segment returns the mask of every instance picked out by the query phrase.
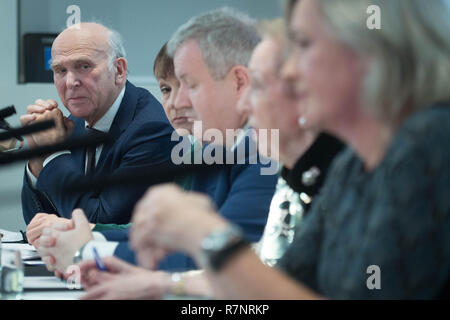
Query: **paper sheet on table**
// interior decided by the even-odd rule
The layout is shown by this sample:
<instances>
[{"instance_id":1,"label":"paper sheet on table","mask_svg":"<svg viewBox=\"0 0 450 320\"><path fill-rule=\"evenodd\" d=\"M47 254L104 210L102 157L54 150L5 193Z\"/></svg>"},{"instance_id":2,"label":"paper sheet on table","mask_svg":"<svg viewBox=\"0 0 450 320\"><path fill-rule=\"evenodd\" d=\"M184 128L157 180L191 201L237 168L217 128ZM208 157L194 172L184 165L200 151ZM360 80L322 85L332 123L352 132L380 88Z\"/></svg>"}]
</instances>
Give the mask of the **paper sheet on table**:
<instances>
[{"instance_id":1,"label":"paper sheet on table","mask_svg":"<svg viewBox=\"0 0 450 320\"><path fill-rule=\"evenodd\" d=\"M38 260L29 260L22 262L25 264L23 265L41 266L45 266L45 263L40 259Z\"/></svg>"},{"instance_id":2,"label":"paper sheet on table","mask_svg":"<svg viewBox=\"0 0 450 320\"><path fill-rule=\"evenodd\" d=\"M2 243L2 247L5 249L20 250L22 259L23 261L30 260L39 259L40 257L33 245L28 244L16 243Z\"/></svg>"},{"instance_id":3,"label":"paper sheet on table","mask_svg":"<svg viewBox=\"0 0 450 320\"><path fill-rule=\"evenodd\" d=\"M56 277L52 276L32 276L30 277L25 277L24 280L24 284L23 286L25 290L28 289L68 289L66 282Z\"/></svg>"},{"instance_id":4,"label":"paper sheet on table","mask_svg":"<svg viewBox=\"0 0 450 320\"><path fill-rule=\"evenodd\" d=\"M1 229L0 228L0 233L3 234L2 242L4 243L7 242L15 242L22 241L23 239L23 237L21 233L19 232L12 232L7 230Z\"/></svg>"},{"instance_id":5,"label":"paper sheet on table","mask_svg":"<svg viewBox=\"0 0 450 320\"><path fill-rule=\"evenodd\" d=\"M69 291L34 291L24 292L21 297L22 300L77 300L86 293L83 291L67 290Z\"/></svg>"}]
</instances>

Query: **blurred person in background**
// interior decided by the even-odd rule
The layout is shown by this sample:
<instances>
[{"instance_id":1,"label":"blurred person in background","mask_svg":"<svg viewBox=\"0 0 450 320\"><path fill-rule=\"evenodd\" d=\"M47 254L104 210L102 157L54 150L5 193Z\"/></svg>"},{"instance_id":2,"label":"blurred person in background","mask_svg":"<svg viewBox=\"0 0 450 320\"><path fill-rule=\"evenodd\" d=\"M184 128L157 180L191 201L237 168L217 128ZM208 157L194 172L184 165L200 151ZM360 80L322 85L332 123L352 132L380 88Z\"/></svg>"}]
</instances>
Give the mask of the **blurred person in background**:
<instances>
[{"instance_id":1,"label":"blurred person in background","mask_svg":"<svg viewBox=\"0 0 450 320\"><path fill-rule=\"evenodd\" d=\"M360 1L292 0L288 2L289 38L292 46L290 56L283 69L283 79L296 83L294 92L301 114L297 122L303 129L325 131L338 137L349 146L332 164L321 194L315 199L308 215L299 226L292 244L275 268L264 266L235 227L219 216L204 196L183 192L173 185L153 187L146 194L147 207L137 206L133 216L131 244L138 253L154 250L181 250L191 255L207 272L209 281L222 297L254 299L427 299L447 297L450 272L450 202L448 195L450 184L450 89L450 34L449 9L444 1ZM378 5L382 13L382 29L370 30L366 25L368 5ZM171 218L181 207L185 211L181 219ZM156 262L147 257L144 266L151 266Z\"/></svg>"},{"instance_id":2,"label":"blurred person in background","mask_svg":"<svg viewBox=\"0 0 450 320\"><path fill-rule=\"evenodd\" d=\"M330 158L340 149L341 143L332 137L315 142L317 135L305 131L297 125L298 113L295 100L290 97L278 75L282 62L285 37L283 19L259 22L259 29L263 40L256 46L249 63L250 84L241 98L238 105L241 111L248 114L251 126L256 129L256 140L263 144L259 150L264 150L266 156L273 154L283 162L285 168L292 168L296 161L301 162L303 153L309 154L325 173L327 167L320 165ZM114 258L106 258L104 262L110 272L98 272L94 261L82 262L81 267L88 293L84 299L159 299L167 295L184 295L214 297L219 297L210 285L206 276L201 270L173 274L157 271L150 271L143 268L137 268ZM272 265L282 254L293 239L289 233L293 232L296 220L300 220L303 210L299 194L283 184L283 187L278 186L272 201L261 247L258 254L265 263ZM279 130L279 152L269 149L272 145L269 141L258 139L259 135L258 130L268 130L267 136L271 137L270 130ZM290 211L284 215L279 209L281 197L288 194L291 202L289 207ZM294 178L300 180L296 185L301 185L301 174ZM316 153L310 153L313 145ZM290 223L285 223L287 219L291 219ZM289 139L293 135L297 139Z\"/></svg>"},{"instance_id":3,"label":"blurred person in background","mask_svg":"<svg viewBox=\"0 0 450 320\"><path fill-rule=\"evenodd\" d=\"M181 114L195 110L201 119L204 127L213 129L218 128L237 129L244 134L242 139L237 138L233 145L224 146L218 141L214 142L219 150L226 149L238 153L241 145L245 144L245 162L224 165L218 170L201 173L192 178L189 189L207 194L223 216L240 226L249 241L256 242L261 238L267 219L271 199L273 195L278 173L264 175L261 171L268 166L262 162L253 163L248 160L255 156L256 148L249 147L250 142L246 137L246 131L241 128L247 122L248 116L238 111L237 104L239 98L248 86L247 63L253 50L260 38L254 26L254 21L246 15L229 8L221 8L192 19L180 27L181 31L175 34L185 55L183 59L174 59L175 73L178 79L177 66L183 70L183 76L178 77L180 82L173 82L169 97L164 98L165 110L176 128L179 124L172 112ZM135 257L127 242L127 233L115 231L114 239L108 231L103 232L107 240L118 240L115 236L122 235L120 244L107 243L109 249L101 250L106 241L93 240L85 222L80 229L75 222L75 229L62 232L48 227L41 237L39 252L47 262L48 268L64 272L71 263L78 250L85 259L92 258L92 247L96 245L101 256L109 256L113 254L135 264ZM158 269L170 271L182 271L198 268L192 259L181 253L173 253L159 264ZM176 80L170 70L173 58L169 58L167 66L167 76L164 83L160 80L161 90L167 90L168 81ZM232 38L236 46L223 51L223 38ZM198 90L193 90L182 81L193 81L195 79ZM200 43L202 39L207 39L209 45L200 49L196 42ZM203 153L212 144L202 140L204 144ZM210 55L211 50L221 51L220 55ZM211 112L210 108L217 108L218 113ZM204 56L208 56L208 65L205 61ZM191 91L195 91L195 97L191 96ZM224 58L225 52L231 55ZM78 211L73 215L80 216ZM178 211L181 216L184 211ZM227 117L220 114L225 112Z\"/></svg>"}]
</instances>

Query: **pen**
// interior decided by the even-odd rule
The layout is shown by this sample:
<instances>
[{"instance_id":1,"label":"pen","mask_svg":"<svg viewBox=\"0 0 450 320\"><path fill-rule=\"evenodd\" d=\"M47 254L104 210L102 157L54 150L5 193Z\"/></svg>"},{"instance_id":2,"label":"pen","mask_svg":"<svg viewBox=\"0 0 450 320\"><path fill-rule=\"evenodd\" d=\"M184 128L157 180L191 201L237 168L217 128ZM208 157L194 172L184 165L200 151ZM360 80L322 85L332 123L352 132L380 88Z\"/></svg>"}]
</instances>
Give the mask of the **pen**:
<instances>
[{"instance_id":1,"label":"pen","mask_svg":"<svg viewBox=\"0 0 450 320\"><path fill-rule=\"evenodd\" d=\"M107 270L98 253L96 247L93 247L93 253L97 268L97 269L101 271L106 272Z\"/></svg>"}]
</instances>

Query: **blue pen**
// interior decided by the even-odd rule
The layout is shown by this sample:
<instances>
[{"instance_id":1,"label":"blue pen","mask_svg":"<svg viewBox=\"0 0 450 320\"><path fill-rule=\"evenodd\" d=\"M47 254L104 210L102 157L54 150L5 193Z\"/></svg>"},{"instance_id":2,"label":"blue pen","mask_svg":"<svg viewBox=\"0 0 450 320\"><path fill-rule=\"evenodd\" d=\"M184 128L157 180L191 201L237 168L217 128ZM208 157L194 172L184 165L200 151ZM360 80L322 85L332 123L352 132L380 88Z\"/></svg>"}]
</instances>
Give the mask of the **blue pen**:
<instances>
[{"instance_id":1,"label":"blue pen","mask_svg":"<svg viewBox=\"0 0 450 320\"><path fill-rule=\"evenodd\" d=\"M106 272L107 270L98 253L96 247L93 247L93 253L97 268L101 271Z\"/></svg>"}]
</instances>

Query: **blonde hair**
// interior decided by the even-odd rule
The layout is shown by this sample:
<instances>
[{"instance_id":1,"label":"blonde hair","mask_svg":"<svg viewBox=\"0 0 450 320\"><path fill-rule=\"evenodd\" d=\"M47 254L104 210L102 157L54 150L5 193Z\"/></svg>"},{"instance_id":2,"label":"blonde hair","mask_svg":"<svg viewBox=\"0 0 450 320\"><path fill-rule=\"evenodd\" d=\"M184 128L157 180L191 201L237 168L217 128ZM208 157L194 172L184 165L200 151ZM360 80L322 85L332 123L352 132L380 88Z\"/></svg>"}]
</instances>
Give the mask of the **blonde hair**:
<instances>
[{"instance_id":1,"label":"blonde hair","mask_svg":"<svg viewBox=\"0 0 450 320\"><path fill-rule=\"evenodd\" d=\"M339 0L318 0L317 3L330 33L339 41L349 46L362 57L369 58L370 66L364 84L363 103L367 110L385 120L396 121L405 113L427 107L432 104L450 99L450 9L444 0L425 1L421 0ZM380 8L381 18L381 28L370 30L367 25L367 20L370 16L367 12L369 5L375 5ZM287 4L287 19L290 20L295 4L302 0L290 0Z\"/></svg>"}]
</instances>

